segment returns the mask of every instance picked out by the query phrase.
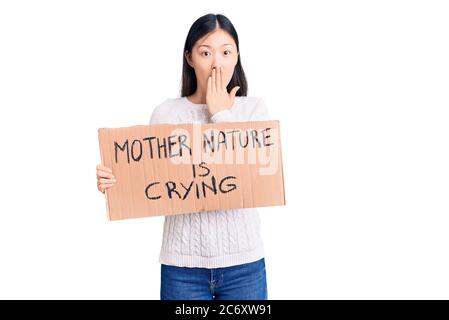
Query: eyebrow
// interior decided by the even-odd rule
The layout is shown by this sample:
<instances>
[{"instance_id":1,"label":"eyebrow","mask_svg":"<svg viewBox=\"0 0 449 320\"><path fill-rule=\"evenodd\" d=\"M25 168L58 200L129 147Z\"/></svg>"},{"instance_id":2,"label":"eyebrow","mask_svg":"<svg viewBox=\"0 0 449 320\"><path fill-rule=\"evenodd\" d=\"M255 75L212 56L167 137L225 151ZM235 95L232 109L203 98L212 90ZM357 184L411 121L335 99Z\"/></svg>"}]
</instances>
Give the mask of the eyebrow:
<instances>
[{"instance_id":1,"label":"eyebrow","mask_svg":"<svg viewBox=\"0 0 449 320\"><path fill-rule=\"evenodd\" d=\"M209 48L212 46L206 45L201 45L198 47L206 46L204 47L209 47ZM231 46L234 44L224 44L221 46L231 45Z\"/></svg>"}]
</instances>

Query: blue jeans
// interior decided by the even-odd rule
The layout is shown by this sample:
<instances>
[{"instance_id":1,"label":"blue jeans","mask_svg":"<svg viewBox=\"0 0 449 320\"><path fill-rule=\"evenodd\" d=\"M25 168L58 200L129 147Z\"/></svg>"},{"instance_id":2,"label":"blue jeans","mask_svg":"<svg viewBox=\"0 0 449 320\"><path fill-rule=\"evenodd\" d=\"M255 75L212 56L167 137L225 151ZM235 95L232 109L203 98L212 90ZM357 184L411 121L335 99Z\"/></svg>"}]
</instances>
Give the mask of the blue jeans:
<instances>
[{"instance_id":1,"label":"blue jeans","mask_svg":"<svg viewBox=\"0 0 449 320\"><path fill-rule=\"evenodd\" d=\"M161 264L161 290L160 294L161 300L263 300L267 300L267 289L265 263L264 258L254 262L222 268L198 268L180 267Z\"/></svg>"}]
</instances>

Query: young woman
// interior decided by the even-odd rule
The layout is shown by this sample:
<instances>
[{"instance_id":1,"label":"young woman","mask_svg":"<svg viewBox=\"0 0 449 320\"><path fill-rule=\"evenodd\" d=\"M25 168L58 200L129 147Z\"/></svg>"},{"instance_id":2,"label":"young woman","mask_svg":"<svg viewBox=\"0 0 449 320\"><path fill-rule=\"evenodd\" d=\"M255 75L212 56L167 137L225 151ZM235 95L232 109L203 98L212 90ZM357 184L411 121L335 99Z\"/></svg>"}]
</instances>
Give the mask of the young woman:
<instances>
[{"instance_id":1,"label":"young woman","mask_svg":"<svg viewBox=\"0 0 449 320\"><path fill-rule=\"evenodd\" d=\"M257 210L247 208L165 216L163 238L159 260L161 264L161 289L160 294L162 300L185 299L243 299L264 300L268 298L263 242L260 233L260 222ZM165 123L207 123L211 122L269 120L268 113L263 98L247 97L247 83L241 62L237 32L229 19L222 15L207 14L194 22L189 31L184 47L181 97L166 100L155 108L151 117L150 124ZM107 188L113 187L116 182L112 170L99 164L97 168L97 187L103 194Z\"/></svg>"}]
</instances>

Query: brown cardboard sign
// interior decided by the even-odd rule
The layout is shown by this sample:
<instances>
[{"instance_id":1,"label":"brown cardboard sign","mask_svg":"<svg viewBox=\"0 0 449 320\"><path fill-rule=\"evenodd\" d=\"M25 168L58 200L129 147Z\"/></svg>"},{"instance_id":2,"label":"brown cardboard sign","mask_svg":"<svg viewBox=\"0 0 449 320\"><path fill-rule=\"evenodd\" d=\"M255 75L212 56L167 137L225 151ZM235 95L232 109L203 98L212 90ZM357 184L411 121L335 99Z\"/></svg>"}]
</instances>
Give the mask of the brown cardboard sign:
<instances>
[{"instance_id":1,"label":"brown cardboard sign","mask_svg":"<svg viewBox=\"0 0 449 320\"><path fill-rule=\"evenodd\" d=\"M154 216L168 215L226 209L285 205L285 201L279 121L228 122L200 124L167 124L141 125L119 128L100 128L98 132L102 164L112 169L117 182L105 192L109 220L115 220Z\"/></svg>"}]
</instances>

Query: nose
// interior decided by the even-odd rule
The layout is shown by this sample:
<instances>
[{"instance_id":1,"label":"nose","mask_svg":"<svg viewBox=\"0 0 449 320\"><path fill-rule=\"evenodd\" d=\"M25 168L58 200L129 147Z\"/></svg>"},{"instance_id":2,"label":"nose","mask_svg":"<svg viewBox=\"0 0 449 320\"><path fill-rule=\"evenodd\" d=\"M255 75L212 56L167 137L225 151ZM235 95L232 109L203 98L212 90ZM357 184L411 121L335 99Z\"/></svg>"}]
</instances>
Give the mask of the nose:
<instances>
[{"instance_id":1,"label":"nose","mask_svg":"<svg viewBox=\"0 0 449 320\"><path fill-rule=\"evenodd\" d=\"M212 65L211 70L215 68L217 70L219 70L219 68L221 65L220 59L216 56L214 60L213 61Z\"/></svg>"}]
</instances>

